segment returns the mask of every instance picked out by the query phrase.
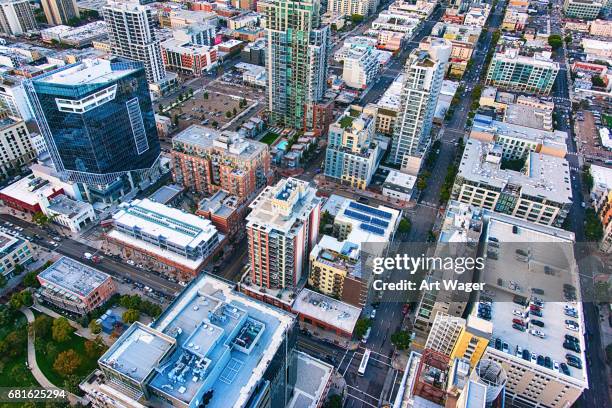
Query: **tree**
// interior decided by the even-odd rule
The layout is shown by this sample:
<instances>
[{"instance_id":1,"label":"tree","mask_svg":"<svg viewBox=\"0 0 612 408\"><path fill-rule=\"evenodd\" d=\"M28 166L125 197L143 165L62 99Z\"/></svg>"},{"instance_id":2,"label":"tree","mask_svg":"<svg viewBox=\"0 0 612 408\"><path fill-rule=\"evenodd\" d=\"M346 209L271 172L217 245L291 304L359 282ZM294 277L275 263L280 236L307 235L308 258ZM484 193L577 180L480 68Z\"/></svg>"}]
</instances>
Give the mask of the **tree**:
<instances>
[{"instance_id":1,"label":"tree","mask_svg":"<svg viewBox=\"0 0 612 408\"><path fill-rule=\"evenodd\" d=\"M139 295L122 295L119 301L119 304L123 307L127 309L135 309L139 310L141 306L142 300Z\"/></svg>"},{"instance_id":2,"label":"tree","mask_svg":"<svg viewBox=\"0 0 612 408\"><path fill-rule=\"evenodd\" d=\"M587 188L590 192L591 191L594 185L594 180L592 174L591 175L590 171L586 171L584 172L583 173L583 183Z\"/></svg>"},{"instance_id":3,"label":"tree","mask_svg":"<svg viewBox=\"0 0 612 408\"><path fill-rule=\"evenodd\" d=\"M19 275L25 271L25 270L24 266L18 263L17 262L14 266L14 273L17 275Z\"/></svg>"},{"instance_id":4,"label":"tree","mask_svg":"<svg viewBox=\"0 0 612 408\"><path fill-rule=\"evenodd\" d=\"M10 306L15 310L19 309L23 306L23 302L22 297L20 293L14 293L11 297L9 301Z\"/></svg>"},{"instance_id":5,"label":"tree","mask_svg":"<svg viewBox=\"0 0 612 408\"><path fill-rule=\"evenodd\" d=\"M602 224L594 209L588 208L585 212L585 226L584 230L585 238L589 241L598 241L602 238L604 233Z\"/></svg>"},{"instance_id":6,"label":"tree","mask_svg":"<svg viewBox=\"0 0 612 408\"><path fill-rule=\"evenodd\" d=\"M418 190L423 191L427 186L427 181L425 177L421 176L417 179L417 181L416 185Z\"/></svg>"},{"instance_id":7,"label":"tree","mask_svg":"<svg viewBox=\"0 0 612 408\"><path fill-rule=\"evenodd\" d=\"M232 111L232 115L235 116L236 116L237 112L237 109L234 107Z\"/></svg>"},{"instance_id":8,"label":"tree","mask_svg":"<svg viewBox=\"0 0 612 408\"><path fill-rule=\"evenodd\" d=\"M231 118L232 114L231 111L226 111L225 115L228 119Z\"/></svg>"},{"instance_id":9,"label":"tree","mask_svg":"<svg viewBox=\"0 0 612 408\"><path fill-rule=\"evenodd\" d=\"M0 274L0 288L5 288L8 283L8 281L4 275Z\"/></svg>"},{"instance_id":10,"label":"tree","mask_svg":"<svg viewBox=\"0 0 612 408\"><path fill-rule=\"evenodd\" d=\"M548 36L548 43L553 49L557 49L561 47L563 44L563 40L561 36L556 34L555 34Z\"/></svg>"},{"instance_id":11,"label":"tree","mask_svg":"<svg viewBox=\"0 0 612 408\"><path fill-rule=\"evenodd\" d=\"M91 320L89 323L88 327L93 334L99 334L102 330L101 324L96 321L98 320Z\"/></svg>"},{"instance_id":12,"label":"tree","mask_svg":"<svg viewBox=\"0 0 612 408\"><path fill-rule=\"evenodd\" d=\"M53 367L56 372L65 377L72 374L80 367L81 363L81 357L72 349L68 349L58 355L54 362Z\"/></svg>"},{"instance_id":13,"label":"tree","mask_svg":"<svg viewBox=\"0 0 612 408\"><path fill-rule=\"evenodd\" d=\"M405 234L409 233L411 229L411 224L410 220L406 218L402 218L399 223L398 228L398 232Z\"/></svg>"},{"instance_id":14,"label":"tree","mask_svg":"<svg viewBox=\"0 0 612 408\"><path fill-rule=\"evenodd\" d=\"M408 348L410 344L411 340L411 338L410 333L406 331L401 330L391 335L391 341L398 350L404 350Z\"/></svg>"},{"instance_id":15,"label":"tree","mask_svg":"<svg viewBox=\"0 0 612 408\"><path fill-rule=\"evenodd\" d=\"M214 121L211 123L214 128L217 128L218 126L218 122L216 121Z\"/></svg>"},{"instance_id":16,"label":"tree","mask_svg":"<svg viewBox=\"0 0 612 408\"><path fill-rule=\"evenodd\" d=\"M0 344L0 354L3 356L13 357L17 357L25 351L25 347L27 340L27 334L25 330L16 330L9 333Z\"/></svg>"},{"instance_id":17,"label":"tree","mask_svg":"<svg viewBox=\"0 0 612 408\"><path fill-rule=\"evenodd\" d=\"M49 217L47 217L44 213L40 212L36 212L32 217L32 221L37 224L41 226L43 226L47 225L50 221Z\"/></svg>"},{"instance_id":18,"label":"tree","mask_svg":"<svg viewBox=\"0 0 612 408\"><path fill-rule=\"evenodd\" d=\"M208 92L204 92L203 94L203 98L206 100L209 99L209 94Z\"/></svg>"},{"instance_id":19,"label":"tree","mask_svg":"<svg viewBox=\"0 0 612 408\"><path fill-rule=\"evenodd\" d=\"M565 38L564 39L566 44L568 45L572 43L573 39L572 35L571 34L567 34Z\"/></svg>"},{"instance_id":20,"label":"tree","mask_svg":"<svg viewBox=\"0 0 612 408\"><path fill-rule=\"evenodd\" d=\"M21 297L21 300L23 305L28 307L33 305L33 297L30 291L26 289L24 289L19 293Z\"/></svg>"},{"instance_id":21,"label":"tree","mask_svg":"<svg viewBox=\"0 0 612 408\"><path fill-rule=\"evenodd\" d=\"M94 341L86 340L84 344L85 351L88 357L92 359L97 359L103 354L106 349L105 345L100 337L97 337Z\"/></svg>"},{"instance_id":22,"label":"tree","mask_svg":"<svg viewBox=\"0 0 612 408\"><path fill-rule=\"evenodd\" d=\"M175 127L178 126L179 122L179 117L176 113L173 118L173 124Z\"/></svg>"},{"instance_id":23,"label":"tree","mask_svg":"<svg viewBox=\"0 0 612 408\"><path fill-rule=\"evenodd\" d=\"M53 323L53 319L46 315L38 315L35 319L32 325L35 335L37 339L46 339L51 333Z\"/></svg>"},{"instance_id":24,"label":"tree","mask_svg":"<svg viewBox=\"0 0 612 408\"><path fill-rule=\"evenodd\" d=\"M592 85L595 87L604 87L606 86L605 82L601 77L597 75L593 75L591 78Z\"/></svg>"},{"instance_id":25,"label":"tree","mask_svg":"<svg viewBox=\"0 0 612 408\"><path fill-rule=\"evenodd\" d=\"M606 303L610 302L610 284L606 281L599 281L594 284L594 288L595 300L601 303Z\"/></svg>"},{"instance_id":26,"label":"tree","mask_svg":"<svg viewBox=\"0 0 612 408\"><path fill-rule=\"evenodd\" d=\"M28 273L24 276L23 283L24 285L28 287L36 288L40 287L40 283L37 278L39 272L33 271Z\"/></svg>"},{"instance_id":27,"label":"tree","mask_svg":"<svg viewBox=\"0 0 612 408\"><path fill-rule=\"evenodd\" d=\"M140 312L138 310L134 309L128 309L123 313L122 318L122 319L125 323L130 324L138 320L140 316Z\"/></svg>"},{"instance_id":28,"label":"tree","mask_svg":"<svg viewBox=\"0 0 612 408\"><path fill-rule=\"evenodd\" d=\"M355 337L360 338L364 336L367 330L371 325L371 320L369 319L359 319L356 323L354 331Z\"/></svg>"},{"instance_id":29,"label":"tree","mask_svg":"<svg viewBox=\"0 0 612 408\"><path fill-rule=\"evenodd\" d=\"M352 14L351 17L351 21L356 24L357 24L361 23L364 19L364 16L359 14Z\"/></svg>"},{"instance_id":30,"label":"tree","mask_svg":"<svg viewBox=\"0 0 612 408\"><path fill-rule=\"evenodd\" d=\"M54 341L59 342L64 342L70 339L70 335L73 333L74 329L70 324L68 320L64 317L59 317L61 318L57 318L53 321L52 328L52 337Z\"/></svg>"},{"instance_id":31,"label":"tree","mask_svg":"<svg viewBox=\"0 0 612 408\"><path fill-rule=\"evenodd\" d=\"M330 396L329 397L324 406L324 408L342 408L342 398L339 394L335 394Z\"/></svg>"}]
</instances>

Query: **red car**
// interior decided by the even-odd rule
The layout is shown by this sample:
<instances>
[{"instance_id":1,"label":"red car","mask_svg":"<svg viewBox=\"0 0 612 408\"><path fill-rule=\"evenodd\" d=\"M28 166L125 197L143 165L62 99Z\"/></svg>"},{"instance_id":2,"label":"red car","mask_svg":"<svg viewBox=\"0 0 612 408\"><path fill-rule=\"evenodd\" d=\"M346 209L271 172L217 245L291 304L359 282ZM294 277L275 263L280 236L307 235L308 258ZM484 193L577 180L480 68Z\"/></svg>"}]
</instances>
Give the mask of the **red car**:
<instances>
[{"instance_id":1,"label":"red car","mask_svg":"<svg viewBox=\"0 0 612 408\"><path fill-rule=\"evenodd\" d=\"M516 318L515 318L511 321L516 324L523 325L525 324L523 320Z\"/></svg>"}]
</instances>

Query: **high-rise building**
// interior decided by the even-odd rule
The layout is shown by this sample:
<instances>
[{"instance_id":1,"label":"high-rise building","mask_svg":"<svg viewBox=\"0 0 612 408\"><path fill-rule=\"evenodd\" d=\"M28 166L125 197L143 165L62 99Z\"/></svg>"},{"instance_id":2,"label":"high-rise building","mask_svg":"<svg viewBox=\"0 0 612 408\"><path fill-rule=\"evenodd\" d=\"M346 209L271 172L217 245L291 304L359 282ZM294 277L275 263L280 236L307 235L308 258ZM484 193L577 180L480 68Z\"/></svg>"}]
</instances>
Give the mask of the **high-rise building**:
<instances>
[{"instance_id":1,"label":"high-rise building","mask_svg":"<svg viewBox=\"0 0 612 408\"><path fill-rule=\"evenodd\" d=\"M0 31L5 34L10 35L20 35L26 32L37 29L37 24L32 11L30 4L28 0L0 0Z\"/></svg>"},{"instance_id":2,"label":"high-rise building","mask_svg":"<svg viewBox=\"0 0 612 408\"><path fill-rule=\"evenodd\" d=\"M58 25L67 24L70 20L81 17L75 0L42 0L42 5L48 24L53 25Z\"/></svg>"},{"instance_id":3,"label":"high-rise building","mask_svg":"<svg viewBox=\"0 0 612 408\"><path fill-rule=\"evenodd\" d=\"M23 83L25 79L22 77L7 75L3 75L0 79L0 108L6 110L10 116L22 118L26 122L34 119L33 113L27 97Z\"/></svg>"},{"instance_id":4,"label":"high-rise building","mask_svg":"<svg viewBox=\"0 0 612 408\"><path fill-rule=\"evenodd\" d=\"M381 156L381 150L374 139L375 127L375 119L373 115L348 109L339 120L330 126L328 137L328 146L326 151L325 170L325 175L347 185L361 189L366 189L375 172Z\"/></svg>"},{"instance_id":5,"label":"high-rise building","mask_svg":"<svg viewBox=\"0 0 612 408\"><path fill-rule=\"evenodd\" d=\"M249 246L249 257L251 282L258 286L274 289L294 288L298 285L308 262L308 256L318 237L321 200L316 194L316 190L309 186L308 182L292 178L280 180L275 186L268 186L250 205L252 211L247 217L247 230Z\"/></svg>"},{"instance_id":6,"label":"high-rise building","mask_svg":"<svg viewBox=\"0 0 612 408\"><path fill-rule=\"evenodd\" d=\"M36 77L27 83L28 95L34 110L39 129L44 137L53 163L58 172L71 181L79 183L83 195L90 201L112 202L136 189L145 187L158 178L160 148L153 110L144 71L141 63L122 60L109 61L100 59L92 60L87 59L78 63L66 66Z\"/></svg>"},{"instance_id":7,"label":"high-rise building","mask_svg":"<svg viewBox=\"0 0 612 408\"><path fill-rule=\"evenodd\" d=\"M604 233L600 243L600 249L605 252L612 253L612 169L603 166L591 165L589 170L593 180L593 187L590 195L592 204L602 224Z\"/></svg>"},{"instance_id":8,"label":"high-rise building","mask_svg":"<svg viewBox=\"0 0 612 408\"><path fill-rule=\"evenodd\" d=\"M328 54L330 50L330 26L322 26L320 22L320 0L266 0L259 3L264 11L264 21L268 42L268 87L269 107L273 123L299 129L311 129L314 125L314 112L316 103L322 100L326 87Z\"/></svg>"},{"instance_id":9,"label":"high-rise building","mask_svg":"<svg viewBox=\"0 0 612 408\"><path fill-rule=\"evenodd\" d=\"M532 56L528 56L520 55L518 50L514 49L509 49L502 53L496 53L493 57L487 73L485 83L494 86L509 90L521 92L528 92L547 95L551 92L554 83L559 70L559 63L552 60L546 56L539 54Z\"/></svg>"},{"instance_id":10,"label":"high-rise building","mask_svg":"<svg viewBox=\"0 0 612 408\"><path fill-rule=\"evenodd\" d=\"M114 2L110 1L102 10L102 14L107 25L112 54L144 63L147 81L152 84L164 79L166 74L162 58L160 42L156 37L154 27L156 16L155 11L148 6L141 5L135 2Z\"/></svg>"},{"instance_id":11,"label":"high-rise building","mask_svg":"<svg viewBox=\"0 0 612 408\"><path fill-rule=\"evenodd\" d=\"M395 124L394 135L391 151L388 159L392 164L401 165L402 170L410 174L416 174L420 168L422 158L430 144L431 138L430 134L436 106L452 47L448 40L438 38L431 40L428 52L418 49L413 51L406 61L401 96L401 107Z\"/></svg>"},{"instance_id":12,"label":"high-rise building","mask_svg":"<svg viewBox=\"0 0 612 408\"><path fill-rule=\"evenodd\" d=\"M223 190L239 198L241 202L247 199L267 184L271 177L269 147L265 144L254 140L244 139L234 132L226 131L220 132L211 128L197 125L192 125L178 134L173 139L173 175L176 182L200 194L212 194L219 190Z\"/></svg>"}]
</instances>

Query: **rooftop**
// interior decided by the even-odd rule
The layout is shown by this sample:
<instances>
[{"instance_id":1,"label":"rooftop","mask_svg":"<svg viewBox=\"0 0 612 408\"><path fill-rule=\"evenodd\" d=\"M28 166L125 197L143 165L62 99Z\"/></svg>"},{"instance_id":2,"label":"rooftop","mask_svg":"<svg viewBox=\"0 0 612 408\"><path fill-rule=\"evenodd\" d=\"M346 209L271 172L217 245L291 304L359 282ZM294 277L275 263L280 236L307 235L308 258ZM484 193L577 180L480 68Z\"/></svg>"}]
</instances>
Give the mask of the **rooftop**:
<instances>
[{"instance_id":1,"label":"rooftop","mask_svg":"<svg viewBox=\"0 0 612 408\"><path fill-rule=\"evenodd\" d=\"M350 232L346 238L347 241L360 245L364 243L385 243L390 241L395 230L399 215L399 211L381 205L376 207L362 204L351 200L346 200L335 218L334 224L351 224Z\"/></svg>"},{"instance_id":2,"label":"rooftop","mask_svg":"<svg viewBox=\"0 0 612 408\"><path fill-rule=\"evenodd\" d=\"M484 240L490 242L487 246L487 258L483 278L486 288L485 292L492 298L492 310L493 338L499 338L508 344L510 353L514 354L517 346L549 357L558 363L565 362L565 355L569 352L562 347L566 333L578 337L583 351L580 356L585 362L584 353L585 344L583 334L582 305L579 298L576 302L562 301L563 285L570 284L579 289L578 274L573 248L574 234L561 229L535 224L509 216L485 211L487 222ZM536 337L527 331L520 331L513 328L514 310L526 311L525 307L513 302L513 296L519 295L529 299L533 288L541 289L543 294L536 296L543 301L542 318L527 314L526 320L533 318L544 322L544 327L537 329L545 333L545 338ZM581 326L578 332L566 330L564 321L570 318L564 314L565 305L577 309L578 318L573 319ZM586 382L586 370L570 367L571 377ZM490 347L495 344L492 340ZM493 251L496 255L490 256Z\"/></svg>"},{"instance_id":3,"label":"rooftop","mask_svg":"<svg viewBox=\"0 0 612 408\"><path fill-rule=\"evenodd\" d=\"M0 232L0 258L1 258L9 254L17 248L21 244L25 242L25 241L15 236L8 234L4 232Z\"/></svg>"},{"instance_id":4,"label":"rooftop","mask_svg":"<svg viewBox=\"0 0 612 408\"><path fill-rule=\"evenodd\" d=\"M292 178L280 180L275 186L267 186L250 205L252 211L247 217L249 227L256 224L270 231L275 230L285 234L290 233L293 228L303 222L304 217L308 217L313 208L320 205L321 199L316 196L316 190L309 186L308 182Z\"/></svg>"},{"instance_id":5,"label":"rooftop","mask_svg":"<svg viewBox=\"0 0 612 408\"><path fill-rule=\"evenodd\" d=\"M566 141L568 136L566 132L558 130L551 131L527 126L527 122L530 115L528 113L524 122L521 117L511 118L510 122L504 122L492 119L486 115L477 114L474 118L473 130L492 133L498 136L502 136L520 139L540 144L544 146L551 147L564 151L567 149ZM534 108L524 107L528 110L534 111ZM526 125L518 124L518 122L524 123ZM512 106L521 106L519 105L509 105Z\"/></svg>"},{"instance_id":6,"label":"rooftop","mask_svg":"<svg viewBox=\"0 0 612 408\"><path fill-rule=\"evenodd\" d=\"M246 159L258 156L262 151L268 148L266 144L253 140L248 140L239 136L237 132L223 131L218 131L214 129L198 125L192 125L187 128L176 135L173 139L173 149L188 149L191 147L202 149L207 149L222 150L225 154L241 158Z\"/></svg>"},{"instance_id":7,"label":"rooftop","mask_svg":"<svg viewBox=\"0 0 612 408\"><path fill-rule=\"evenodd\" d=\"M348 333L352 333L356 323L361 313L361 309L317 292L304 288L298 295L292 307L293 311L307 316L316 317L319 321L323 321L331 326L336 327Z\"/></svg>"},{"instance_id":8,"label":"rooftop","mask_svg":"<svg viewBox=\"0 0 612 408\"><path fill-rule=\"evenodd\" d=\"M46 180L36 177L33 175L29 175L19 180L0 190L0 193L18 200L25 203L33 206L39 203L41 195L48 197L56 192L60 190Z\"/></svg>"},{"instance_id":9,"label":"rooftop","mask_svg":"<svg viewBox=\"0 0 612 408\"><path fill-rule=\"evenodd\" d=\"M560 68L559 63L540 55L528 56L520 54L518 49L508 49L503 52L499 52L495 53L493 60L499 61L506 62L518 63L528 65L538 66L551 69L558 71Z\"/></svg>"},{"instance_id":10,"label":"rooftop","mask_svg":"<svg viewBox=\"0 0 612 408\"><path fill-rule=\"evenodd\" d=\"M74 200L62 194L55 197L49 200L48 210L52 212L57 214L61 214L69 218L73 218L78 216L84 212L90 210L91 204Z\"/></svg>"},{"instance_id":11,"label":"rooftop","mask_svg":"<svg viewBox=\"0 0 612 408\"><path fill-rule=\"evenodd\" d=\"M67 257L62 257L38 275L40 277L56 288L54 290L58 292L67 291L80 297L85 297L110 278L110 276L94 268Z\"/></svg>"},{"instance_id":12,"label":"rooftop","mask_svg":"<svg viewBox=\"0 0 612 408\"><path fill-rule=\"evenodd\" d=\"M444 219L442 223L438 242L445 243L478 242L482 229L482 216L483 210L477 207L451 200L448 204Z\"/></svg>"},{"instance_id":13,"label":"rooftop","mask_svg":"<svg viewBox=\"0 0 612 408\"><path fill-rule=\"evenodd\" d=\"M393 190L400 191L406 193L410 193L413 189L416 182L417 177L413 175L406 174L396 170L390 170L382 186L383 188L387 188Z\"/></svg>"},{"instance_id":14,"label":"rooftop","mask_svg":"<svg viewBox=\"0 0 612 408\"><path fill-rule=\"evenodd\" d=\"M380 99L377 103L377 106L380 108L389 109L394 111L398 111L400 107L401 103L401 93L403 82L403 74L400 74L395 78L393 83L389 86Z\"/></svg>"},{"instance_id":15,"label":"rooftop","mask_svg":"<svg viewBox=\"0 0 612 408\"><path fill-rule=\"evenodd\" d=\"M161 187L153 193L148 197L151 201L159 203L164 204L164 205L172 201L185 190L181 185L175 184L170 184Z\"/></svg>"},{"instance_id":16,"label":"rooftop","mask_svg":"<svg viewBox=\"0 0 612 408\"><path fill-rule=\"evenodd\" d=\"M596 186L601 186L608 189L612 190L612 168L604 167L591 164L590 168L590 172L593 178L594 184Z\"/></svg>"},{"instance_id":17,"label":"rooftop","mask_svg":"<svg viewBox=\"0 0 612 408\"><path fill-rule=\"evenodd\" d=\"M280 310L249 298L233 290L233 286L207 275L202 275L187 288L152 326L151 330L176 342L177 348L159 365L155 364L156 371L149 385L158 392L188 403L209 389L214 389L214 395L207 408L223 408L235 406L244 406L262 378L273 357L283 342L287 331L293 325L294 317Z\"/></svg>"},{"instance_id":18,"label":"rooftop","mask_svg":"<svg viewBox=\"0 0 612 408\"><path fill-rule=\"evenodd\" d=\"M491 143L485 143L471 138L467 141L459 169L458 176L474 182L481 183L498 188L502 191L508 189L519 189L522 195L528 195L532 197L538 197L560 203L571 203L571 190L568 161L562 158L530 152L527 159L527 174L507 169L501 169L501 146Z\"/></svg>"},{"instance_id":19,"label":"rooftop","mask_svg":"<svg viewBox=\"0 0 612 408\"><path fill-rule=\"evenodd\" d=\"M231 195L222 190L219 190L210 197L207 197L201 200L198 206L198 211L206 211L221 217L227 217L236 211L239 205L239 199L237 196Z\"/></svg>"},{"instance_id":20,"label":"rooftop","mask_svg":"<svg viewBox=\"0 0 612 408\"><path fill-rule=\"evenodd\" d=\"M297 379L292 399L288 403L286 408L307 408L316 407L321 399L326 397L323 393L334 369L334 367L313 357L308 354L301 352L297 352Z\"/></svg>"},{"instance_id":21,"label":"rooftop","mask_svg":"<svg viewBox=\"0 0 612 408\"><path fill-rule=\"evenodd\" d=\"M84 59L78 63L62 67L52 71L47 74L41 75L34 79L34 82L40 82L51 83L57 85L62 85L75 86L87 84L103 84L115 80L135 71L135 68L121 68L107 60L103 59Z\"/></svg>"},{"instance_id":22,"label":"rooftop","mask_svg":"<svg viewBox=\"0 0 612 408\"><path fill-rule=\"evenodd\" d=\"M347 271L348 274L359 277L361 276L361 264L359 261L360 256L359 245L348 241L339 241L334 237L327 235L323 235L320 240L313 248L310 254L311 263L314 258L319 262L339 269Z\"/></svg>"},{"instance_id":23,"label":"rooftop","mask_svg":"<svg viewBox=\"0 0 612 408\"><path fill-rule=\"evenodd\" d=\"M535 107L518 104L511 104L506 108L504 121L510 124L517 125L533 129L552 131L553 130L552 119L552 112L534 108ZM564 133L566 132L555 131L560 133Z\"/></svg>"},{"instance_id":24,"label":"rooftop","mask_svg":"<svg viewBox=\"0 0 612 408\"><path fill-rule=\"evenodd\" d=\"M342 208L343 204L349 199L340 195L332 194L326 200L322 209L322 213L327 211L334 218Z\"/></svg>"}]
</instances>

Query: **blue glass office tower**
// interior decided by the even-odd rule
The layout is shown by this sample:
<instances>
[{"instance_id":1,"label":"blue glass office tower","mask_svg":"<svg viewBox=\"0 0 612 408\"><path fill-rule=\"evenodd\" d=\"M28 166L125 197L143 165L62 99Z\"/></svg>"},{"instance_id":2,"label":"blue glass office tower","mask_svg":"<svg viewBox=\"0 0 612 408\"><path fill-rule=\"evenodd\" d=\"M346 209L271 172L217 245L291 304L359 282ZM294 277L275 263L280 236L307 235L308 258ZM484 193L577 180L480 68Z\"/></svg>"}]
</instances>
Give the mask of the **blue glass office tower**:
<instances>
[{"instance_id":1,"label":"blue glass office tower","mask_svg":"<svg viewBox=\"0 0 612 408\"><path fill-rule=\"evenodd\" d=\"M33 107L40 131L44 137L56 170L67 179L78 183L84 196L90 201L112 202L125 195L155 181L159 176L159 165L160 147L154 116L144 69L140 63L122 60L110 61L98 59L84 61L63 67L32 79L27 85L28 96Z\"/></svg>"}]
</instances>

